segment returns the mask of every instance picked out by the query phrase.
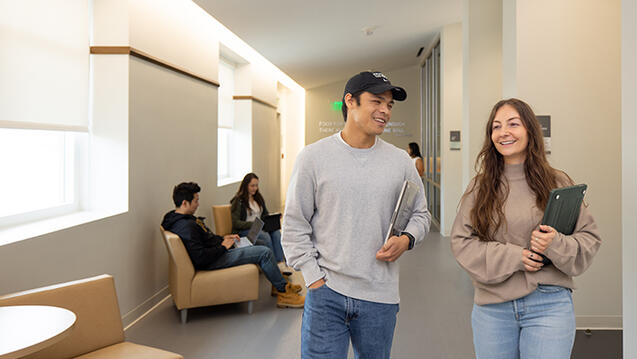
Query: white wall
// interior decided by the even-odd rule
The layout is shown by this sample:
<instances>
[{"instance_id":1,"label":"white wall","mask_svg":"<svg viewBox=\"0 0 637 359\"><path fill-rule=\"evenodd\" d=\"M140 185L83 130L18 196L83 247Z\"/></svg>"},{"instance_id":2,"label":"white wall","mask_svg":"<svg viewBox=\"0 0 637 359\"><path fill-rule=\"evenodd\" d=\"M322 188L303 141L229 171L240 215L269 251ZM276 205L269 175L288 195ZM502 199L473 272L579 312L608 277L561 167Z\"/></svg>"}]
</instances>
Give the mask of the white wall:
<instances>
[{"instance_id":1,"label":"white wall","mask_svg":"<svg viewBox=\"0 0 637 359\"><path fill-rule=\"evenodd\" d=\"M463 51L463 110L462 147L463 189L467 186L471 178L475 175L474 166L477 155L482 146L484 139L484 128L493 105L502 98L502 0L485 0L478 2L469 0L465 0L464 4L463 25L463 37L462 41Z\"/></svg>"},{"instance_id":2,"label":"white wall","mask_svg":"<svg viewBox=\"0 0 637 359\"><path fill-rule=\"evenodd\" d=\"M462 24L458 23L443 27L440 38L441 54L441 124L442 128L441 138L442 142L441 159L441 186L441 233L445 236L449 236L459 201L464 191L462 180L462 153L458 150L450 150L449 131L462 130L462 104L463 100L462 91L463 82L462 45Z\"/></svg>"},{"instance_id":3,"label":"white wall","mask_svg":"<svg viewBox=\"0 0 637 359\"><path fill-rule=\"evenodd\" d=\"M637 175L637 144L635 137L637 133L637 5L636 1L622 0L622 7L622 101L622 198L623 262L623 334L624 358L637 358L637 311L634 306L637 301L637 262L634 258L634 254L637 253L637 243L635 239L637 231L637 223L634 218L637 211L637 190L635 186Z\"/></svg>"},{"instance_id":4,"label":"white wall","mask_svg":"<svg viewBox=\"0 0 637 359\"><path fill-rule=\"evenodd\" d=\"M276 105L277 99L277 82L275 77L266 70L263 66L255 65L252 72L252 91L251 95L272 105Z\"/></svg>"},{"instance_id":5,"label":"white wall","mask_svg":"<svg viewBox=\"0 0 637 359\"><path fill-rule=\"evenodd\" d=\"M130 46L154 56L162 60L207 79L218 82L219 35L217 33L215 24L211 20L210 16L193 2L187 1L163 0L129 0L130 32Z\"/></svg>"},{"instance_id":6,"label":"white wall","mask_svg":"<svg viewBox=\"0 0 637 359\"><path fill-rule=\"evenodd\" d=\"M284 158L282 162L283 172L281 195L282 195L282 208L285 201L285 193L287 190L296 158L301 149L305 146L305 90L301 91L286 91L285 108L281 108L282 114L283 150Z\"/></svg>"},{"instance_id":7,"label":"white wall","mask_svg":"<svg viewBox=\"0 0 637 359\"><path fill-rule=\"evenodd\" d=\"M551 115L551 130L552 152L548 157L552 166L564 170L578 183L587 183L589 187L586 199L598 225L603 242L591 268L575 280L578 287L574 294L578 327L600 327L621 328L621 147L619 141L621 137L620 32L620 0L610 0L602 2L594 0L516 0L516 26L511 32L504 28L503 33L512 32L516 34L515 44L516 58L513 68L516 73L505 73L504 79L516 79L517 93L510 94L530 103L536 114Z\"/></svg>"},{"instance_id":8,"label":"white wall","mask_svg":"<svg viewBox=\"0 0 637 359\"><path fill-rule=\"evenodd\" d=\"M280 169L281 164L280 157L280 128L277 122L277 114L275 109L257 102L253 102L252 106L253 120L253 171L260 177L259 186L269 211L272 213L281 211L280 203L281 195L280 178L281 174Z\"/></svg>"}]
</instances>

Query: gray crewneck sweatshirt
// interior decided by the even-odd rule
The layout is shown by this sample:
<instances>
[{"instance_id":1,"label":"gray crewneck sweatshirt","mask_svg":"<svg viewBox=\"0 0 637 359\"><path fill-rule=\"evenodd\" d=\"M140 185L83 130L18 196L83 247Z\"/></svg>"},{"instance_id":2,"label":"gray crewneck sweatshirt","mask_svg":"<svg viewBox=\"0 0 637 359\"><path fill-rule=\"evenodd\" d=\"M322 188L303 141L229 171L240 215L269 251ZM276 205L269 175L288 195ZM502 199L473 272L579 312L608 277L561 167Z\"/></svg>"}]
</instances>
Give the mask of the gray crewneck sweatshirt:
<instances>
[{"instance_id":1,"label":"gray crewneck sweatshirt","mask_svg":"<svg viewBox=\"0 0 637 359\"><path fill-rule=\"evenodd\" d=\"M301 270L307 286L324 277L331 289L346 296L369 301L394 304L399 302L398 273L398 263L380 261L375 258L376 253L382 246L402 184L406 179L420 186L420 191L414 202L412 215L404 231L410 233L418 244L429 231L431 216L427 209L423 186L413 163L406 152L378 138L372 148L360 149L351 147L342 138L340 132L305 147L298 156L288 189L282 235L282 244L288 263L296 269Z\"/></svg>"}]
</instances>

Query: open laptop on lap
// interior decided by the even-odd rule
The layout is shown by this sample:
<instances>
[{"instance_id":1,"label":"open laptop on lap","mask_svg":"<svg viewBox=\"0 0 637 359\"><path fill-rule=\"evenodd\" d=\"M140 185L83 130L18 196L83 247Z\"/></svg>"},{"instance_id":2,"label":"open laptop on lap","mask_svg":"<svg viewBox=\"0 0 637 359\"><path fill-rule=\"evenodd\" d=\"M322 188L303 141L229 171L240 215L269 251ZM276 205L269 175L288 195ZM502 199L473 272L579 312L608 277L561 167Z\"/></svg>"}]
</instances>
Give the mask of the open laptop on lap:
<instances>
[{"instance_id":1,"label":"open laptop on lap","mask_svg":"<svg viewBox=\"0 0 637 359\"><path fill-rule=\"evenodd\" d=\"M251 246L255 244L259 233L264 226L264 222L260 218L256 218L253 223L248 233L245 237L240 237L239 241L235 245L236 248L239 248Z\"/></svg>"}]
</instances>

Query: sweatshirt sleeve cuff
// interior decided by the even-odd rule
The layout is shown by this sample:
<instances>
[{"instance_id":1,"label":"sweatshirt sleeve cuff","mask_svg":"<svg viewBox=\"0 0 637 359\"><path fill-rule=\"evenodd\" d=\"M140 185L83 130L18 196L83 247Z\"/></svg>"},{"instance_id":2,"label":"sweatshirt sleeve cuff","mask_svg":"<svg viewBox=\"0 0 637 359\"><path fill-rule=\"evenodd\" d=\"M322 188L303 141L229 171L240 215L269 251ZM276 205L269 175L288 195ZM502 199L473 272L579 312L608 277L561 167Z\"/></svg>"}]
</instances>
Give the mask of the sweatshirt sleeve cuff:
<instances>
[{"instance_id":1,"label":"sweatshirt sleeve cuff","mask_svg":"<svg viewBox=\"0 0 637 359\"><path fill-rule=\"evenodd\" d=\"M545 255L550 259L551 259L560 255L559 254L555 252L559 252L560 247L562 247L564 243L565 237L565 235L561 233L557 232L556 231L556 235L547 248L546 251Z\"/></svg>"},{"instance_id":2,"label":"sweatshirt sleeve cuff","mask_svg":"<svg viewBox=\"0 0 637 359\"><path fill-rule=\"evenodd\" d=\"M512 254L511 254L515 261L516 259L518 264L517 269L521 271L525 271L524 263L522 259L522 255L524 248L510 243L507 244L507 245Z\"/></svg>"},{"instance_id":3,"label":"sweatshirt sleeve cuff","mask_svg":"<svg viewBox=\"0 0 637 359\"><path fill-rule=\"evenodd\" d=\"M316 259L312 259L301 266L300 269L303 275L305 282L306 286L308 287L313 283L323 278L326 276L317 263Z\"/></svg>"},{"instance_id":4,"label":"sweatshirt sleeve cuff","mask_svg":"<svg viewBox=\"0 0 637 359\"><path fill-rule=\"evenodd\" d=\"M407 225L407 226L402 233L409 233L414 239L414 243L417 244L421 242L424 238L425 233L427 232L421 229L416 225L411 223Z\"/></svg>"}]
</instances>

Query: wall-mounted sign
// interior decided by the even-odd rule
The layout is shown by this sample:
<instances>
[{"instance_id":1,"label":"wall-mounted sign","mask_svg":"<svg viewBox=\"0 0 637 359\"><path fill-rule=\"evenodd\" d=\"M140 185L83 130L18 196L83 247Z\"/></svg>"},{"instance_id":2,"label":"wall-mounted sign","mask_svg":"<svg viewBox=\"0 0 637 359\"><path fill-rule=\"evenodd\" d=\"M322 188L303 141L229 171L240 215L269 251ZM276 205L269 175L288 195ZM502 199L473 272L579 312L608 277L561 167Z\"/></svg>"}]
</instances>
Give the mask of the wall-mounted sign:
<instances>
[{"instance_id":1,"label":"wall-mounted sign","mask_svg":"<svg viewBox=\"0 0 637 359\"><path fill-rule=\"evenodd\" d=\"M319 121L318 125L319 129L319 133L324 134L332 134L341 131L344 127L345 122L341 120L339 121Z\"/></svg>"},{"instance_id":2,"label":"wall-mounted sign","mask_svg":"<svg viewBox=\"0 0 637 359\"><path fill-rule=\"evenodd\" d=\"M455 131L450 131L450 150L460 150L461 148L461 131L457 130L453 130Z\"/></svg>"},{"instance_id":3,"label":"wall-mounted sign","mask_svg":"<svg viewBox=\"0 0 637 359\"><path fill-rule=\"evenodd\" d=\"M390 121L386 126L384 130L383 135L391 134L396 136L403 137L412 137L412 133L407 131L406 128L406 123L404 122L392 122Z\"/></svg>"},{"instance_id":4,"label":"wall-mounted sign","mask_svg":"<svg viewBox=\"0 0 637 359\"><path fill-rule=\"evenodd\" d=\"M538 115L536 117L541 126L543 135L544 141L545 152L549 154L551 153L551 119L550 115Z\"/></svg>"}]
</instances>

